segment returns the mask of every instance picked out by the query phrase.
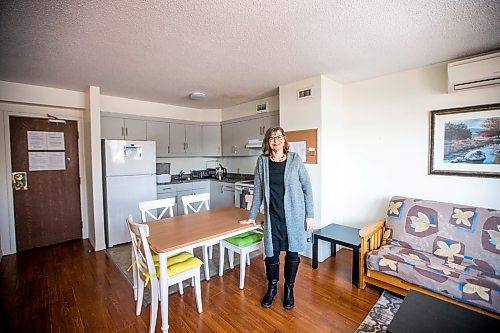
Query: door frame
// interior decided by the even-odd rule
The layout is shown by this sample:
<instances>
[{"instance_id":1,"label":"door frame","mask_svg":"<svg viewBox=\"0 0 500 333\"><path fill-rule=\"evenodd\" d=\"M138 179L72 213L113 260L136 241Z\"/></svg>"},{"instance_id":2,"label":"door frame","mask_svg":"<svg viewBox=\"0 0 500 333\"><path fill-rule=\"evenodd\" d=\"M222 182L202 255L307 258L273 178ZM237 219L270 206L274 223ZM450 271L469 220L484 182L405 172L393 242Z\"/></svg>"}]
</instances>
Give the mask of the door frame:
<instances>
[{"instance_id":1,"label":"door frame","mask_svg":"<svg viewBox=\"0 0 500 333\"><path fill-rule=\"evenodd\" d=\"M9 117L14 116L48 119L47 114L69 120L77 121L78 139L79 170L80 182L80 205L82 221L82 239L87 239L89 231L86 177L85 166L86 164L84 150L84 144L85 140L84 133L84 114L85 110L81 109L61 108L30 105L20 105L4 103L0 103L0 111L3 115L5 146L6 175L4 175L7 186L8 216L8 224L7 228L0 223L0 235L8 231L10 243L10 247L2 243L2 247L6 250L3 255L13 254L17 252L15 229L13 190L11 186L11 175L12 171Z\"/></svg>"}]
</instances>

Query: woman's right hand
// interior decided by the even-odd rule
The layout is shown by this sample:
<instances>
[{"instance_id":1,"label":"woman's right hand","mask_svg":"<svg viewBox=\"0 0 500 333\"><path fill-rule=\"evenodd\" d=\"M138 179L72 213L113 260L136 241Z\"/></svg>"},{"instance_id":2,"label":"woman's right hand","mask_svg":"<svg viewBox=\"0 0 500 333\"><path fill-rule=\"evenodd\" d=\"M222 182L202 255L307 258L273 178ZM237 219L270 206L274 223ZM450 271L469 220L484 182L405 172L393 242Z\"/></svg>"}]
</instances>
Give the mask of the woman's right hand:
<instances>
[{"instance_id":1,"label":"woman's right hand","mask_svg":"<svg viewBox=\"0 0 500 333\"><path fill-rule=\"evenodd\" d=\"M243 220L240 220L239 223L242 224L254 224L255 226L255 220L251 219L247 219Z\"/></svg>"}]
</instances>

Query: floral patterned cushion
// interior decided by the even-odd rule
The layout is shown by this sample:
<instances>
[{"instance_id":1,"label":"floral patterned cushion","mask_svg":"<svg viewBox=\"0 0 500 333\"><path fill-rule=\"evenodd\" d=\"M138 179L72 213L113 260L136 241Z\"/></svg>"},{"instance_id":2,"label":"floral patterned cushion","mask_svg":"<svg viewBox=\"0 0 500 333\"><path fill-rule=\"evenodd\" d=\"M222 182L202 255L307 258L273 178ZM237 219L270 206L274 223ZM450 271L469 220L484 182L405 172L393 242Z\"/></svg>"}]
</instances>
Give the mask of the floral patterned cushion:
<instances>
[{"instance_id":1,"label":"floral patterned cushion","mask_svg":"<svg viewBox=\"0 0 500 333\"><path fill-rule=\"evenodd\" d=\"M500 211L496 210L435 201L396 196L391 199L388 207L382 248L369 254L367 258L368 268L399 277L399 278L464 302L468 302L497 313L500 311L500 289L499 285L500 267Z\"/></svg>"},{"instance_id":2,"label":"floral patterned cushion","mask_svg":"<svg viewBox=\"0 0 500 333\"><path fill-rule=\"evenodd\" d=\"M443 258L453 258L456 262L469 259L478 259L492 264L496 272L500 272L500 210L495 210L448 203L395 196L391 199L387 213L386 224L386 231L384 235L384 240L394 242L399 246L436 255Z\"/></svg>"},{"instance_id":3,"label":"floral patterned cushion","mask_svg":"<svg viewBox=\"0 0 500 333\"><path fill-rule=\"evenodd\" d=\"M480 307L492 312L500 313L500 276L489 263L478 259L466 258L457 262L452 258L439 256L394 245L398 243L389 242L378 249L367 254L367 265L368 269L379 271L386 274L391 275L454 299Z\"/></svg>"}]
</instances>

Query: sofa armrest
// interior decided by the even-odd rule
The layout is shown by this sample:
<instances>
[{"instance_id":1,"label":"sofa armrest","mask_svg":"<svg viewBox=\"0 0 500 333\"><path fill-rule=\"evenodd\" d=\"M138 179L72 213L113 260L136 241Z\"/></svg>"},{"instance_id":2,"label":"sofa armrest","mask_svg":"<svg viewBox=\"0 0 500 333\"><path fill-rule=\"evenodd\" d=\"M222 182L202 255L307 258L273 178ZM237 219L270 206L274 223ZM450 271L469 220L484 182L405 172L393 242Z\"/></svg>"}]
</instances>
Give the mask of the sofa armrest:
<instances>
[{"instance_id":1,"label":"sofa armrest","mask_svg":"<svg viewBox=\"0 0 500 333\"><path fill-rule=\"evenodd\" d=\"M360 288L364 289L365 285L366 285L364 277L365 271L365 257L368 252L379 248L381 244L383 236L383 230L385 223L385 219L381 219L368 225L364 227L359 231L359 235L361 239L359 258L360 275L359 278L360 284Z\"/></svg>"},{"instance_id":2,"label":"sofa armrest","mask_svg":"<svg viewBox=\"0 0 500 333\"><path fill-rule=\"evenodd\" d=\"M365 226L359 231L359 235L361 239L365 238L369 238L374 234L381 229L382 229L385 224L385 219L382 219Z\"/></svg>"}]
</instances>

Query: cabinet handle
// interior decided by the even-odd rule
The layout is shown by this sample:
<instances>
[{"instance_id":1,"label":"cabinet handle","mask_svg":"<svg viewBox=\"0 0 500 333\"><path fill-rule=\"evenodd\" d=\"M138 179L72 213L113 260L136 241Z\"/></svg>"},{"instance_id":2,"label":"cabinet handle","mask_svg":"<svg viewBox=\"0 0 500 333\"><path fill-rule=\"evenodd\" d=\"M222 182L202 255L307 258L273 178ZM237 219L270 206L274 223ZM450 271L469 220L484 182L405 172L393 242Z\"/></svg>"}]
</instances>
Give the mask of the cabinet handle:
<instances>
[{"instance_id":1,"label":"cabinet handle","mask_svg":"<svg viewBox=\"0 0 500 333\"><path fill-rule=\"evenodd\" d=\"M221 185L221 193L223 193L223 185Z\"/></svg>"},{"instance_id":2,"label":"cabinet handle","mask_svg":"<svg viewBox=\"0 0 500 333\"><path fill-rule=\"evenodd\" d=\"M121 131L121 136L124 137L124 129L122 126Z\"/></svg>"},{"instance_id":3,"label":"cabinet handle","mask_svg":"<svg viewBox=\"0 0 500 333\"><path fill-rule=\"evenodd\" d=\"M126 128L125 131L125 136L128 137L128 128Z\"/></svg>"},{"instance_id":4,"label":"cabinet handle","mask_svg":"<svg viewBox=\"0 0 500 333\"><path fill-rule=\"evenodd\" d=\"M170 147L168 144L167 151L169 155L170 153Z\"/></svg>"}]
</instances>

